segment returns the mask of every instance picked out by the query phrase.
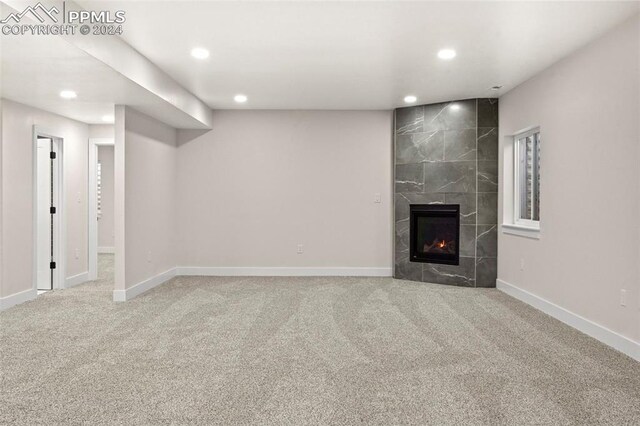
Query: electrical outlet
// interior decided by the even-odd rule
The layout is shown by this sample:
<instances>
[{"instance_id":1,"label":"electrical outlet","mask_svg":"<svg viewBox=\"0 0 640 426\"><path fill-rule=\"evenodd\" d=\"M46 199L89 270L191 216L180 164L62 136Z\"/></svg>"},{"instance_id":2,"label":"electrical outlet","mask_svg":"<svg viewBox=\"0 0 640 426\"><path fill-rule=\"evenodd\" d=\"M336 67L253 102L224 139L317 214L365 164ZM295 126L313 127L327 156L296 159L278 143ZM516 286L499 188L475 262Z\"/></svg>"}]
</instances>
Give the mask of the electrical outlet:
<instances>
[{"instance_id":1,"label":"electrical outlet","mask_svg":"<svg viewBox=\"0 0 640 426\"><path fill-rule=\"evenodd\" d=\"M297 252L298 254L302 254L304 251L303 246L302 244L298 244L297 247Z\"/></svg>"},{"instance_id":2,"label":"electrical outlet","mask_svg":"<svg viewBox=\"0 0 640 426\"><path fill-rule=\"evenodd\" d=\"M75 251L75 259L79 259L80 255L80 250L76 248Z\"/></svg>"},{"instance_id":3,"label":"electrical outlet","mask_svg":"<svg viewBox=\"0 0 640 426\"><path fill-rule=\"evenodd\" d=\"M520 261L520 270L523 271L524 271L525 267L525 263L524 258L521 258Z\"/></svg>"},{"instance_id":4,"label":"electrical outlet","mask_svg":"<svg viewBox=\"0 0 640 426\"><path fill-rule=\"evenodd\" d=\"M379 193L375 193L374 196L374 203L381 203L381 194Z\"/></svg>"},{"instance_id":5,"label":"electrical outlet","mask_svg":"<svg viewBox=\"0 0 640 426\"><path fill-rule=\"evenodd\" d=\"M625 289L621 289L620 292L620 305L624 307L626 307L627 302L626 301L626 291Z\"/></svg>"}]
</instances>

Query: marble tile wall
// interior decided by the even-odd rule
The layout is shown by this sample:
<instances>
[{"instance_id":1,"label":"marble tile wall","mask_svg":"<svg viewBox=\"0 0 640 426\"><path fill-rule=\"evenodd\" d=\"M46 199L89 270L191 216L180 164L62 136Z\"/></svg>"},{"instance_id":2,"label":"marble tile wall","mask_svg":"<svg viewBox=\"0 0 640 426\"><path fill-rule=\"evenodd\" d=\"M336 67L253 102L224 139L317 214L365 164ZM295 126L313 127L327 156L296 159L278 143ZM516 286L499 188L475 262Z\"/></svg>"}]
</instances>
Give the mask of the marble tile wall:
<instances>
[{"instance_id":1,"label":"marble tile wall","mask_svg":"<svg viewBox=\"0 0 640 426\"><path fill-rule=\"evenodd\" d=\"M497 194L498 152L498 99L473 99L402 108L395 110L395 251L394 274L395 278L453 285L475 287L494 287L497 271ZM459 266L409 262L409 204L422 204L439 203L461 204L461 241Z\"/></svg>"}]
</instances>

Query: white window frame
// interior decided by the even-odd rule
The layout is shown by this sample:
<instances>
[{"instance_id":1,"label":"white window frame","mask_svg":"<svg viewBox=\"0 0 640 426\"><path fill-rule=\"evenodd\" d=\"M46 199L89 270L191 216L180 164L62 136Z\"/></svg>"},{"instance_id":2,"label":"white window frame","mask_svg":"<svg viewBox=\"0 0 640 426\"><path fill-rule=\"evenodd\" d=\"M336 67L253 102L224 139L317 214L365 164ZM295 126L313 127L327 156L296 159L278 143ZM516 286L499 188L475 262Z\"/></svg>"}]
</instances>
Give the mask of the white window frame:
<instances>
[{"instance_id":1,"label":"white window frame","mask_svg":"<svg viewBox=\"0 0 640 426\"><path fill-rule=\"evenodd\" d=\"M502 224L502 232L509 234L517 235L530 238L540 239L540 220L524 219L520 218L520 160L520 140L521 140L538 133L538 140L540 140L540 126L534 126L514 134L511 138L513 153L513 173L512 177L513 189L513 205L511 211L513 215L511 222Z\"/></svg>"},{"instance_id":2,"label":"white window frame","mask_svg":"<svg viewBox=\"0 0 640 426\"><path fill-rule=\"evenodd\" d=\"M540 230L540 220L526 219L522 219L520 213L521 199L521 195L520 191L522 186L520 180L521 176L520 163L520 145L522 140L537 133L538 135L538 140L540 140L540 127L535 127L517 134L513 136L514 165L513 186L514 192L513 205L514 209L513 224L520 227L532 230ZM539 199L534 201L538 203Z\"/></svg>"}]
</instances>

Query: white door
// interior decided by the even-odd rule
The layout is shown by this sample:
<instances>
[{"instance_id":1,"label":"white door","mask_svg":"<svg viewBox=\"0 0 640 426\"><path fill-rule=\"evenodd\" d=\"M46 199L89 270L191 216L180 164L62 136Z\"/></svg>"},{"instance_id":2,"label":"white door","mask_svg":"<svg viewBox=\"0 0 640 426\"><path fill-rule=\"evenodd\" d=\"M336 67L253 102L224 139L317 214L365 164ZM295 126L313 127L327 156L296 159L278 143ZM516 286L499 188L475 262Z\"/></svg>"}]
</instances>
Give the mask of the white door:
<instances>
[{"instance_id":1,"label":"white door","mask_svg":"<svg viewBox=\"0 0 640 426\"><path fill-rule=\"evenodd\" d=\"M50 263L52 261L53 233L53 223L50 208L52 205L52 170L52 161L50 157L50 152L52 152L52 140L48 138L38 138L37 143L37 252L37 290L49 290L53 289L52 274Z\"/></svg>"}]
</instances>

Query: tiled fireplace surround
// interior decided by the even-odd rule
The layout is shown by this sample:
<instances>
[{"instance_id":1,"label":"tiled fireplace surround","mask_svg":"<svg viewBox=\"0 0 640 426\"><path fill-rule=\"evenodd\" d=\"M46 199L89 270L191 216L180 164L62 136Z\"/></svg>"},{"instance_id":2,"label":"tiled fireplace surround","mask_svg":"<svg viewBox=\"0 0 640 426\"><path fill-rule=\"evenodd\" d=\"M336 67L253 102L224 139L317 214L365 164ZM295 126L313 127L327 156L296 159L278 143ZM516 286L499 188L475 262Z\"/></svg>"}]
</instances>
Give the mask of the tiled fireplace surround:
<instances>
[{"instance_id":1,"label":"tiled fireplace surround","mask_svg":"<svg viewBox=\"0 0 640 426\"><path fill-rule=\"evenodd\" d=\"M497 268L497 199L498 177L498 99L472 99L403 108L395 110L395 202L395 257L394 278L471 287L495 287ZM449 265L409 262L409 218L410 204L426 204L430 203L459 204L461 209L460 226L460 265Z\"/></svg>"}]
</instances>

